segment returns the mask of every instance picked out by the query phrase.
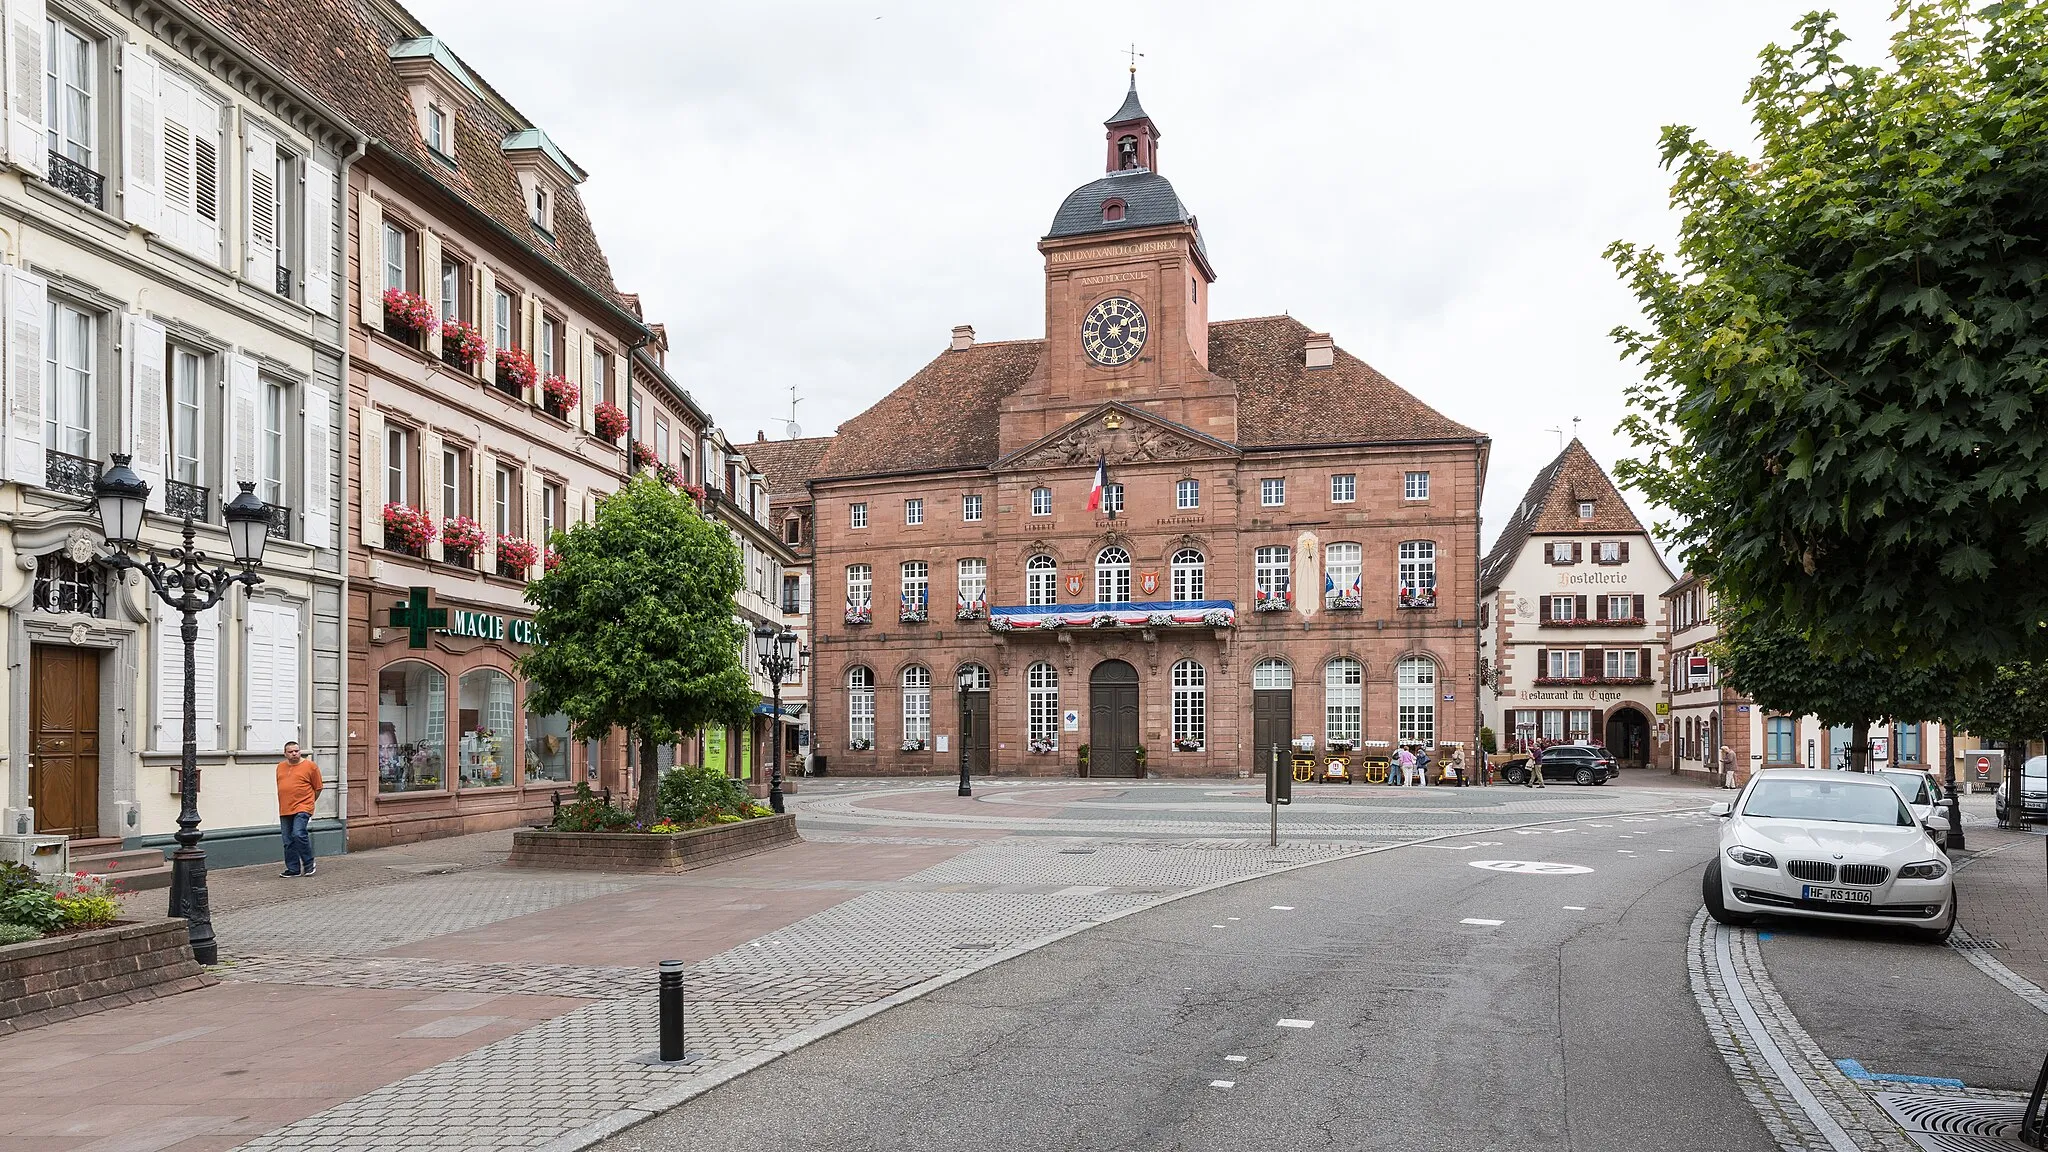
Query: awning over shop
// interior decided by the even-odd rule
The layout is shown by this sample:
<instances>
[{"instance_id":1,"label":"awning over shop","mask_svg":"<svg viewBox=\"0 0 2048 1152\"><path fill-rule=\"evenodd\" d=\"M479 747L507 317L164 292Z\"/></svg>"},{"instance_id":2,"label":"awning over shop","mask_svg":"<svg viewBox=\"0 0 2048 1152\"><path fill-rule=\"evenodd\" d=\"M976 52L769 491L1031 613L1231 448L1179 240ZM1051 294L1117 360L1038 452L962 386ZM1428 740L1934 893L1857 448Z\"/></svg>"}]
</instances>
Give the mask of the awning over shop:
<instances>
[{"instance_id":1,"label":"awning over shop","mask_svg":"<svg viewBox=\"0 0 2048 1152\"><path fill-rule=\"evenodd\" d=\"M781 705L781 716L786 719L800 719L807 708L807 704L799 702ZM774 704L768 701L762 701L757 703L754 714L759 715L774 715L776 711Z\"/></svg>"}]
</instances>

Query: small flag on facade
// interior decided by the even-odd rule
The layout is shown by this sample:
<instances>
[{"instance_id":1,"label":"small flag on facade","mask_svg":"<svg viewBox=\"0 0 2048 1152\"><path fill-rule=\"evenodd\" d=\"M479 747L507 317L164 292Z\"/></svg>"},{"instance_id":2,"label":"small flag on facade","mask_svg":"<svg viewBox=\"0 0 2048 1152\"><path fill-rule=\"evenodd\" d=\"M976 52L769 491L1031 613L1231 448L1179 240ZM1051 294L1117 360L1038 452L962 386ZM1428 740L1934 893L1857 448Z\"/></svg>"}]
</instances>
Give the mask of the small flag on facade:
<instances>
[{"instance_id":1,"label":"small flag on facade","mask_svg":"<svg viewBox=\"0 0 2048 1152\"><path fill-rule=\"evenodd\" d=\"M1092 511L1101 511L1106 483L1106 457L1099 457L1092 489L1087 504L1088 509Z\"/></svg>"}]
</instances>

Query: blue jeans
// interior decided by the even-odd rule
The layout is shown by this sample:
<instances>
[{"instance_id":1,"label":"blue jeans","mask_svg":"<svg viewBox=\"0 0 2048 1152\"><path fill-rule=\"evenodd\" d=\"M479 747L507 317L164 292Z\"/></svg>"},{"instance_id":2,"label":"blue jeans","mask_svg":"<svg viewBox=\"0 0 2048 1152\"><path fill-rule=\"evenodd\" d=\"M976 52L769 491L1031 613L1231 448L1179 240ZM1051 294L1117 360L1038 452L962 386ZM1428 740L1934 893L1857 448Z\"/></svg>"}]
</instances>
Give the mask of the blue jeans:
<instances>
[{"instance_id":1,"label":"blue jeans","mask_svg":"<svg viewBox=\"0 0 2048 1152\"><path fill-rule=\"evenodd\" d=\"M314 857L309 831L310 813L299 813L279 817L283 841L285 871L292 873L300 873L314 869Z\"/></svg>"}]
</instances>

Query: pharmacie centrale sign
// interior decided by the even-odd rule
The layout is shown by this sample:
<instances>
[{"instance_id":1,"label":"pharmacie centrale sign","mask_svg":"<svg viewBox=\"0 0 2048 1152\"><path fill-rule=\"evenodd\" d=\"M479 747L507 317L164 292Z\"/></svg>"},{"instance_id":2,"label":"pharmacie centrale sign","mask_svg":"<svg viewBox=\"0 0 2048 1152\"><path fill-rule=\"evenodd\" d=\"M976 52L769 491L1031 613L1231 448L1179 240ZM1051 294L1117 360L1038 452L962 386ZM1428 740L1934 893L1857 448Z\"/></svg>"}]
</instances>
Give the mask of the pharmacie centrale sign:
<instances>
[{"instance_id":1,"label":"pharmacie centrale sign","mask_svg":"<svg viewBox=\"0 0 2048 1152\"><path fill-rule=\"evenodd\" d=\"M437 630L443 634L531 645L537 643L539 635L531 619L517 618L468 610L450 609L448 627Z\"/></svg>"}]
</instances>

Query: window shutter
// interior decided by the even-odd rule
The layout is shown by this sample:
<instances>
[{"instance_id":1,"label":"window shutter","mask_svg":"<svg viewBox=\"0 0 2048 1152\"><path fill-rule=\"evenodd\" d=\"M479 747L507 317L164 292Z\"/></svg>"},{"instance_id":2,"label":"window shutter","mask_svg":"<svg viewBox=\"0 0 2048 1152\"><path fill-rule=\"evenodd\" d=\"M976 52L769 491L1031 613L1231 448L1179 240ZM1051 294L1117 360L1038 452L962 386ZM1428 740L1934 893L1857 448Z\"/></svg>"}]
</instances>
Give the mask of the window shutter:
<instances>
[{"instance_id":1,"label":"window shutter","mask_svg":"<svg viewBox=\"0 0 2048 1152\"><path fill-rule=\"evenodd\" d=\"M443 507L443 442L440 436L430 430L423 430L420 434L421 509L432 519L437 528L445 523L446 517L460 512Z\"/></svg>"},{"instance_id":2,"label":"window shutter","mask_svg":"<svg viewBox=\"0 0 2048 1152\"><path fill-rule=\"evenodd\" d=\"M807 615L811 612L812 598L812 577L808 569L798 572L798 614Z\"/></svg>"},{"instance_id":3,"label":"window shutter","mask_svg":"<svg viewBox=\"0 0 2048 1152\"><path fill-rule=\"evenodd\" d=\"M320 315L332 316L334 312L334 249L333 232L337 177L333 169L310 160L305 164L304 229L305 257L302 266L305 271L305 303Z\"/></svg>"},{"instance_id":4,"label":"window shutter","mask_svg":"<svg viewBox=\"0 0 2048 1152\"><path fill-rule=\"evenodd\" d=\"M1605 672L1604 660L1605 650L1598 648L1590 648L1585 650L1582 658L1586 664L1581 671L1588 677L1596 677L1603 676Z\"/></svg>"},{"instance_id":5,"label":"window shutter","mask_svg":"<svg viewBox=\"0 0 2048 1152\"><path fill-rule=\"evenodd\" d=\"M438 236L430 230L422 229L420 233L420 280L423 295L432 301L437 311L440 305L439 290L442 256L441 243ZM428 355L438 359L442 351L442 339L440 322L451 318L442 316L426 332L425 349Z\"/></svg>"},{"instance_id":6,"label":"window shutter","mask_svg":"<svg viewBox=\"0 0 2048 1152\"><path fill-rule=\"evenodd\" d=\"M1538 648L1536 653L1537 667L1536 676L1540 678L1549 676L1548 649Z\"/></svg>"},{"instance_id":7,"label":"window shutter","mask_svg":"<svg viewBox=\"0 0 2048 1152\"><path fill-rule=\"evenodd\" d=\"M1643 595L1637 595L1632 598L1633 612L1633 617L1637 619L1645 619L1645 603Z\"/></svg>"},{"instance_id":8,"label":"window shutter","mask_svg":"<svg viewBox=\"0 0 2048 1152\"><path fill-rule=\"evenodd\" d=\"M124 152L122 205L127 221L148 231L160 231L163 194L162 141L158 64L143 48L133 47L123 50L121 75Z\"/></svg>"},{"instance_id":9,"label":"window shutter","mask_svg":"<svg viewBox=\"0 0 2048 1152\"><path fill-rule=\"evenodd\" d=\"M335 393L324 385L308 384L305 388L305 447L304 451L305 485L303 524L307 543L316 548L332 548L333 505L337 472L335 459L334 412Z\"/></svg>"},{"instance_id":10,"label":"window shutter","mask_svg":"<svg viewBox=\"0 0 2048 1152\"><path fill-rule=\"evenodd\" d=\"M535 403L539 393L539 374L542 358L538 343L538 331L541 308L539 299L530 293L522 297L517 339L535 365L534 381L524 389L522 398L529 404Z\"/></svg>"},{"instance_id":11,"label":"window shutter","mask_svg":"<svg viewBox=\"0 0 2048 1152\"><path fill-rule=\"evenodd\" d=\"M157 101L160 133L160 166L163 194L160 206L160 231L164 238L182 249L190 250L193 244L193 205L194 175L190 93L181 76L158 65Z\"/></svg>"},{"instance_id":12,"label":"window shutter","mask_svg":"<svg viewBox=\"0 0 2048 1152\"><path fill-rule=\"evenodd\" d=\"M358 251L357 274L359 293L359 323L372 328L381 328L383 320L382 291L383 260L382 251L383 223L380 202L366 194L358 197L357 247Z\"/></svg>"},{"instance_id":13,"label":"window shutter","mask_svg":"<svg viewBox=\"0 0 2048 1152\"><path fill-rule=\"evenodd\" d=\"M1651 659L1651 650L1647 648L1642 648L1638 650L1639 659L1638 676L1644 678L1650 678L1652 674Z\"/></svg>"},{"instance_id":14,"label":"window shutter","mask_svg":"<svg viewBox=\"0 0 2048 1152\"><path fill-rule=\"evenodd\" d=\"M166 471L167 390L165 382L166 328L146 315L123 314L122 353L125 367L126 447L132 458L131 468L149 485L148 510L163 512Z\"/></svg>"},{"instance_id":15,"label":"window shutter","mask_svg":"<svg viewBox=\"0 0 2048 1152\"><path fill-rule=\"evenodd\" d=\"M474 494L472 504L478 520L485 526L480 561L485 571L495 571L496 553L495 489L497 464L495 456L479 448L472 464L472 487Z\"/></svg>"},{"instance_id":16,"label":"window shutter","mask_svg":"<svg viewBox=\"0 0 2048 1152\"><path fill-rule=\"evenodd\" d=\"M277 180L279 147L275 138L255 121L245 121L245 158L244 277L265 292L275 290L276 270L282 263L281 237L284 226L284 193Z\"/></svg>"},{"instance_id":17,"label":"window shutter","mask_svg":"<svg viewBox=\"0 0 2048 1152\"><path fill-rule=\"evenodd\" d=\"M191 247L210 263L220 263L222 254L222 106L203 90L194 88L190 93L190 130L192 135L193 187Z\"/></svg>"},{"instance_id":18,"label":"window shutter","mask_svg":"<svg viewBox=\"0 0 2048 1152\"><path fill-rule=\"evenodd\" d=\"M1601 620L1609 620L1608 599L1605 595L1594 597L1594 602L1597 618Z\"/></svg>"},{"instance_id":19,"label":"window shutter","mask_svg":"<svg viewBox=\"0 0 2048 1152\"><path fill-rule=\"evenodd\" d=\"M1574 596L1574 619L1583 620L1588 619L1588 610L1587 597L1583 595Z\"/></svg>"},{"instance_id":20,"label":"window shutter","mask_svg":"<svg viewBox=\"0 0 2048 1152\"><path fill-rule=\"evenodd\" d=\"M595 343L589 331L584 331L571 353L576 359L576 374L581 394L578 407L578 427L586 433L594 432L594 406L597 401L596 391L601 381L593 379L590 370L595 354Z\"/></svg>"},{"instance_id":21,"label":"window shutter","mask_svg":"<svg viewBox=\"0 0 2048 1152\"><path fill-rule=\"evenodd\" d=\"M182 615L160 604L156 618L157 654L155 749L174 752L183 746L183 666ZM220 749L218 691L219 605L197 614L198 635L194 648L194 688L196 745L201 752Z\"/></svg>"},{"instance_id":22,"label":"window shutter","mask_svg":"<svg viewBox=\"0 0 2048 1152\"><path fill-rule=\"evenodd\" d=\"M1630 545L1628 541L1624 540L1619 543L1619 560L1623 563L1628 563L1630 556Z\"/></svg>"},{"instance_id":23,"label":"window shutter","mask_svg":"<svg viewBox=\"0 0 2048 1152\"><path fill-rule=\"evenodd\" d=\"M363 545L370 548L382 548L385 542L382 510L388 499L385 454L385 421L381 412L365 406L358 413L358 446L360 474L358 489L360 523L359 530Z\"/></svg>"},{"instance_id":24,"label":"window shutter","mask_svg":"<svg viewBox=\"0 0 2048 1152\"><path fill-rule=\"evenodd\" d=\"M44 0L8 0L7 91L10 115L7 126L8 156L14 164L39 176L46 176L48 149L44 116L46 108L44 38L47 17Z\"/></svg>"},{"instance_id":25,"label":"window shutter","mask_svg":"<svg viewBox=\"0 0 2048 1152\"><path fill-rule=\"evenodd\" d=\"M484 355L475 371L479 378L489 381L495 371L495 299L496 287L494 275L489 267L480 263L476 267L474 278L477 294L477 305L474 313L485 347Z\"/></svg>"},{"instance_id":26,"label":"window shutter","mask_svg":"<svg viewBox=\"0 0 2048 1152\"><path fill-rule=\"evenodd\" d=\"M1570 563L1576 564L1582 561L1583 557L1583 545L1579 542L1573 542L1571 545L1571 558Z\"/></svg>"},{"instance_id":27,"label":"window shutter","mask_svg":"<svg viewBox=\"0 0 2048 1152\"><path fill-rule=\"evenodd\" d=\"M1552 620L1550 596L1541 594L1538 598L1539 608L1539 622L1546 623Z\"/></svg>"},{"instance_id":28,"label":"window shutter","mask_svg":"<svg viewBox=\"0 0 2048 1152\"><path fill-rule=\"evenodd\" d=\"M244 696L248 702L244 748L260 751L280 750L285 743L299 739L299 698L300 672L298 647L299 621L296 609L253 601L248 606L245 667L247 679Z\"/></svg>"},{"instance_id":29,"label":"window shutter","mask_svg":"<svg viewBox=\"0 0 2048 1152\"><path fill-rule=\"evenodd\" d=\"M545 541L541 537L541 514L542 480L529 468L524 474L523 492L525 508L522 530L516 534L545 547ZM542 561L537 559L529 568L528 579L537 579L542 572Z\"/></svg>"},{"instance_id":30,"label":"window shutter","mask_svg":"<svg viewBox=\"0 0 2048 1152\"><path fill-rule=\"evenodd\" d=\"M43 441L44 405L44 331L46 326L47 281L16 266L5 269L6 340L4 377L6 398L5 477L20 484L40 486L47 484L47 458Z\"/></svg>"},{"instance_id":31,"label":"window shutter","mask_svg":"<svg viewBox=\"0 0 2048 1152\"><path fill-rule=\"evenodd\" d=\"M259 480L257 452L259 387L258 367L255 360L246 356L232 355L229 359L228 441L231 453L230 482Z\"/></svg>"}]
</instances>

